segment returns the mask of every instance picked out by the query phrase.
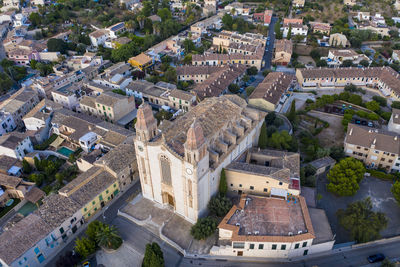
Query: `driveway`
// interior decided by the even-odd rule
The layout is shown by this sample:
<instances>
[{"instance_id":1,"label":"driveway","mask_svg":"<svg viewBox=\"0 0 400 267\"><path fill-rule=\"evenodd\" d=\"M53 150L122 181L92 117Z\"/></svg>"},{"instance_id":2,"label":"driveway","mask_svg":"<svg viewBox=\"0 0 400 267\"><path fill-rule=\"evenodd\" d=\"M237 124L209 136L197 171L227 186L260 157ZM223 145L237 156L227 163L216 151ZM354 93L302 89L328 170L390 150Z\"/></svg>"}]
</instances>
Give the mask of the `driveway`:
<instances>
[{"instance_id":1,"label":"driveway","mask_svg":"<svg viewBox=\"0 0 400 267\"><path fill-rule=\"evenodd\" d=\"M343 243L352 241L347 233L338 223L336 212L339 209L345 209L350 203L370 197L375 211L379 211L385 213L388 220L387 228L381 231L381 237L392 237L396 235L400 235L400 208L397 204L390 191L392 183L388 181L384 181L373 177L365 177L360 184L360 188L355 196L347 197L337 197L326 190L327 179L325 174L318 176L317 189L317 193L322 194L322 199L317 203L317 207L325 210L331 225L332 230L336 235L336 243Z\"/></svg>"}]
</instances>

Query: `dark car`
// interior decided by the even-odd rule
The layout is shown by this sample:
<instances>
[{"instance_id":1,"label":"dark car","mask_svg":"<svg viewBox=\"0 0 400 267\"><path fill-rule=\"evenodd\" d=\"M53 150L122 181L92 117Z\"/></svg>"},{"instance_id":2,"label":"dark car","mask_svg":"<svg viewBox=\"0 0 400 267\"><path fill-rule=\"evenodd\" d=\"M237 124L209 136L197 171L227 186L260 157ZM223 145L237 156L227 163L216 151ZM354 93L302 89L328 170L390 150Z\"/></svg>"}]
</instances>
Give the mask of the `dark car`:
<instances>
[{"instance_id":1,"label":"dark car","mask_svg":"<svg viewBox=\"0 0 400 267\"><path fill-rule=\"evenodd\" d=\"M385 257L383 254L379 253L377 254L375 254L368 257L367 259L369 263L373 263L382 261L386 258Z\"/></svg>"},{"instance_id":2,"label":"dark car","mask_svg":"<svg viewBox=\"0 0 400 267\"><path fill-rule=\"evenodd\" d=\"M363 121L365 120L361 121L361 125L367 126L365 125L367 125L367 121Z\"/></svg>"}]
</instances>

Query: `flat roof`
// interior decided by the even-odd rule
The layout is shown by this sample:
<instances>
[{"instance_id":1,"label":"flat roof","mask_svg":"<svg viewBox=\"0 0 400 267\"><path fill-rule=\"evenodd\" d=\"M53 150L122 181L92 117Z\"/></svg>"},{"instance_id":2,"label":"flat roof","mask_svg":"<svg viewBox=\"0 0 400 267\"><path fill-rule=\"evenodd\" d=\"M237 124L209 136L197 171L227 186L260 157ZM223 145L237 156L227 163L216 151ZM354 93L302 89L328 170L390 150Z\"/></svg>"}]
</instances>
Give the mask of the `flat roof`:
<instances>
[{"instance_id":1,"label":"flat roof","mask_svg":"<svg viewBox=\"0 0 400 267\"><path fill-rule=\"evenodd\" d=\"M232 241L276 242L295 242L314 238L314 232L308 210L303 197L299 196L289 202L283 199L278 198L264 197L249 195L243 195L238 206L234 206L222 221L218 227L224 229L233 231L232 237Z\"/></svg>"}]
</instances>

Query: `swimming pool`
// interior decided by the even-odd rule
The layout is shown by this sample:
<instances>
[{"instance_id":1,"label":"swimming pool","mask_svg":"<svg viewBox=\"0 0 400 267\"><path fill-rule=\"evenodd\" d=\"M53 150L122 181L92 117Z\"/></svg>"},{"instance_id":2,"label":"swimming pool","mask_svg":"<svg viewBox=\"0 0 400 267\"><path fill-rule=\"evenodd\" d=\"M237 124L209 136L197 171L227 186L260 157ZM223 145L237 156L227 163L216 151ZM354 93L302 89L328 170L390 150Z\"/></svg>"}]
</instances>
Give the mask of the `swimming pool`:
<instances>
[{"instance_id":1,"label":"swimming pool","mask_svg":"<svg viewBox=\"0 0 400 267\"><path fill-rule=\"evenodd\" d=\"M57 152L67 157L68 157L75 152L70 149L66 147L61 147L61 148L57 150Z\"/></svg>"}]
</instances>

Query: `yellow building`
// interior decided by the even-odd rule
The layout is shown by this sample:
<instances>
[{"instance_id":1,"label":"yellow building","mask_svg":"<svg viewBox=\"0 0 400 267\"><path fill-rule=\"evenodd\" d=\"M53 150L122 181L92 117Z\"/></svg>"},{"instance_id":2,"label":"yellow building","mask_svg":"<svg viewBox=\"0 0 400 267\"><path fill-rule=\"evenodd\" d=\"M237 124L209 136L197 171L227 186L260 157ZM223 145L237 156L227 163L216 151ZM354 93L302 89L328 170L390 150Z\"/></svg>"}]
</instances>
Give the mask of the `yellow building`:
<instances>
[{"instance_id":1,"label":"yellow building","mask_svg":"<svg viewBox=\"0 0 400 267\"><path fill-rule=\"evenodd\" d=\"M119 193L120 189L118 180L103 168L101 167L95 166L75 178L75 179L59 190L59 194L68 197L72 199L81 205L81 211L84 218L88 219L100 210Z\"/></svg>"},{"instance_id":2,"label":"yellow building","mask_svg":"<svg viewBox=\"0 0 400 267\"><path fill-rule=\"evenodd\" d=\"M272 195L277 194L282 197L286 197L288 193L295 195L300 195L300 157L298 153L294 153L274 150L260 150L253 148L246 153L237 161L232 163L225 168L225 172L229 191L239 194L248 193L259 195Z\"/></svg>"},{"instance_id":3,"label":"yellow building","mask_svg":"<svg viewBox=\"0 0 400 267\"><path fill-rule=\"evenodd\" d=\"M133 57L131 57L128 61L128 63L132 65L134 67L136 67L143 71L144 70L149 67L152 66L152 58L143 53L142 53L137 56Z\"/></svg>"}]
</instances>

